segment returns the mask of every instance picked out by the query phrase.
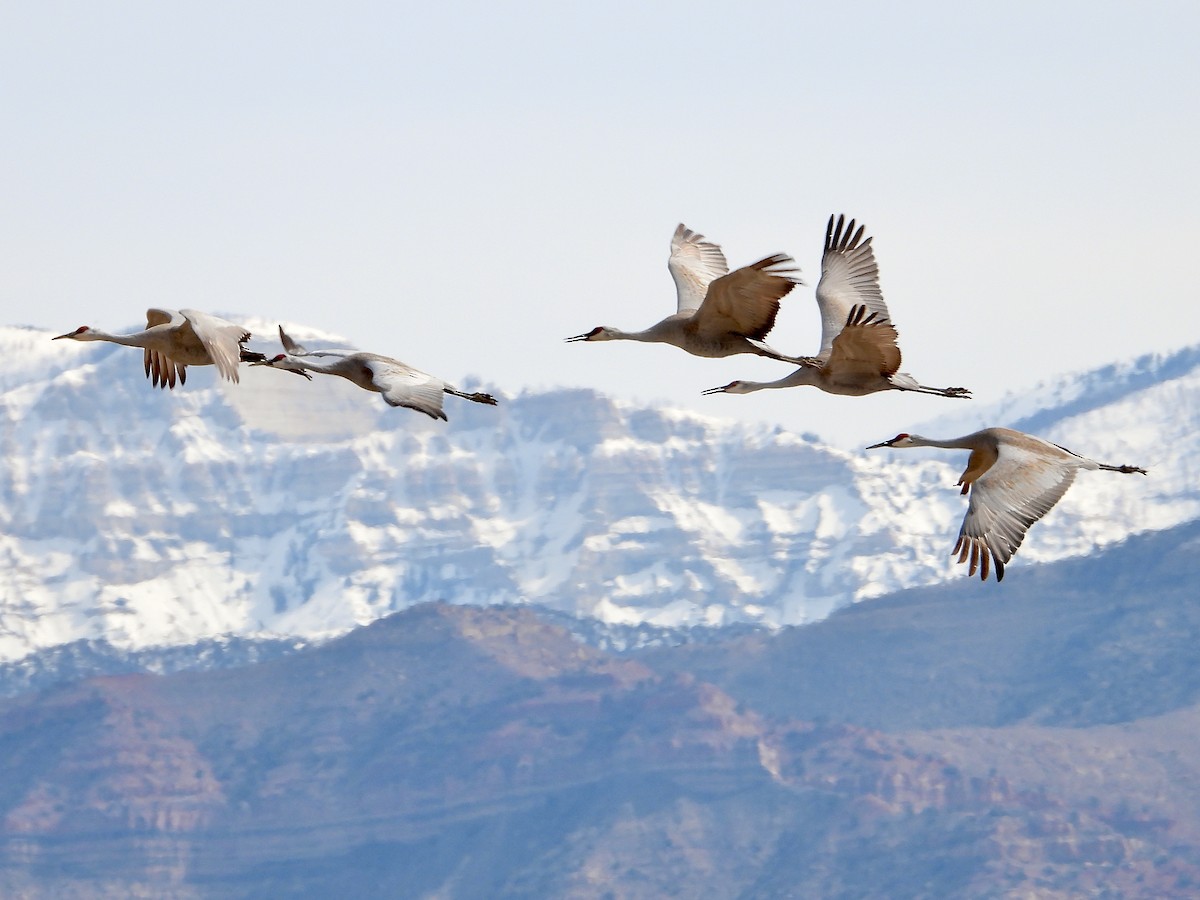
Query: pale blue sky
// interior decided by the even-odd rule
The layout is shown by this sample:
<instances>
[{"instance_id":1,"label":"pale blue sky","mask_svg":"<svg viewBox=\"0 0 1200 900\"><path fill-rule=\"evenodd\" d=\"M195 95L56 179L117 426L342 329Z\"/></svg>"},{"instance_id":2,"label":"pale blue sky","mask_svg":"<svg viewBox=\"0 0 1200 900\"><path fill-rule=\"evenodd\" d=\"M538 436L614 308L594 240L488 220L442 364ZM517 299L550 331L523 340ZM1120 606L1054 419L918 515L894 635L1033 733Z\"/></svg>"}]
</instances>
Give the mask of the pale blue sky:
<instances>
[{"instance_id":1,"label":"pale blue sky","mask_svg":"<svg viewBox=\"0 0 1200 900\"><path fill-rule=\"evenodd\" d=\"M45 2L0 6L0 243L0 322L65 331L84 323L114 330L139 324L146 306L183 306L313 325L454 380L474 373L502 391L571 385L784 425L842 440L880 439L935 415L954 401L892 394L860 399L822 397L811 389L701 398L700 390L740 377L768 380L790 369L761 359L696 360L672 348L631 344L565 345L561 339L600 324L642 329L674 309L666 259L671 232L680 220L723 246L733 267L781 250L794 254L810 284L787 297L770 344L797 355L815 352L820 335L813 296L826 217L841 210L868 223L909 372L928 385L967 385L982 402L1063 372L1200 341L1191 268L1200 223L1200 68L1195 49L1200 13L1196 3L1007 3L710 4L78 3Z\"/></svg>"}]
</instances>

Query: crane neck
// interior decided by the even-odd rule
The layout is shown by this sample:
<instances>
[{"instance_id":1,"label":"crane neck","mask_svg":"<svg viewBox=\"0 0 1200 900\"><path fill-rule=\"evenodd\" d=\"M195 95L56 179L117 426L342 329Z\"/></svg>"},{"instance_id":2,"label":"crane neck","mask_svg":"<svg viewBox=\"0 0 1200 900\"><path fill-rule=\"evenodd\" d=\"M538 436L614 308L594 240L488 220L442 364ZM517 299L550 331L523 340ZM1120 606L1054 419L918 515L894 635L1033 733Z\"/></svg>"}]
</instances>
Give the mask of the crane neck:
<instances>
[{"instance_id":1,"label":"crane neck","mask_svg":"<svg viewBox=\"0 0 1200 900\"><path fill-rule=\"evenodd\" d=\"M119 345L145 348L150 342L150 335L146 331L133 334L113 334L93 328L89 329L75 336L75 340L84 341L100 341L114 343Z\"/></svg>"},{"instance_id":2,"label":"crane neck","mask_svg":"<svg viewBox=\"0 0 1200 900\"><path fill-rule=\"evenodd\" d=\"M949 439L935 439L917 435L910 435L911 446L950 449L974 449L978 444L975 434Z\"/></svg>"},{"instance_id":3,"label":"crane neck","mask_svg":"<svg viewBox=\"0 0 1200 900\"><path fill-rule=\"evenodd\" d=\"M806 365L800 367L790 374L780 379L770 382L741 381L737 393L748 393L768 389L788 388L802 386L820 386L822 379L822 371L815 367Z\"/></svg>"},{"instance_id":4,"label":"crane neck","mask_svg":"<svg viewBox=\"0 0 1200 900\"><path fill-rule=\"evenodd\" d=\"M285 354L287 361L284 367L299 370L305 370L323 374L343 374L346 367L344 356L328 356L311 354L299 356L291 354Z\"/></svg>"},{"instance_id":5,"label":"crane neck","mask_svg":"<svg viewBox=\"0 0 1200 900\"><path fill-rule=\"evenodd\" d=\"M825 374L821 368L813 365L802 365L793 372L784 378L770 384L767 386L779 386L783 387L800 386L820 386Z\"/></svg>"},{"instance_id":6,"label":"crane neck","mask_svg":"<svg viewBox=\"0 0 1200 900\"><path fill-rule=\"evenodd\" d=\"M627 340L643 342L663 342L666 338L653 327L641 331L631 332L612 327L606 326L605 331L609 340Z\"/></svg>"}]
</instances>

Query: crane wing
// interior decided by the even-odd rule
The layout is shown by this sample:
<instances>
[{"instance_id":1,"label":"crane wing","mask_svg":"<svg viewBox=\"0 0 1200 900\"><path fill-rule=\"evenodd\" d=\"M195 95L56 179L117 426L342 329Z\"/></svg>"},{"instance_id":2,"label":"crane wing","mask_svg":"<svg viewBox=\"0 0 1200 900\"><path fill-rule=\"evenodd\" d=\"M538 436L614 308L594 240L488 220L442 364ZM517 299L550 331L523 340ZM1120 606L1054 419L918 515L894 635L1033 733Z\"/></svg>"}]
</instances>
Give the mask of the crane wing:
<instances>
[{"instance_id":1,"label":"crane wing","mask_svg":"<svg viewBox=\"0 0 1200 900\"><path fill-rule=\"evenodd\" d=\"M901 355L897 342L897 331L887 318L875 312L868 313L866 305L859 305L851 309L840 332L834 337L825 367L833 379L840 381L847 375L851 381L857 377L872 378L882 375L887 377L898 371L901 361Z\"/></svg>"},{"instance_id":2,"label":"crane wing","mask_svg":"<svg viewBox=\"0 0 1200 900\"><path fill-rule=\"evenodd\" d=\"M439 379L398 362L384 359L369 359L363 361L363 365L371 374L373 383L382 394L385 401L391 406L414 409L436 419L447 420L443 409L444 383Z\"/></svg>"},{"instance_id":3,"label":"crane wing","mask_svg":"<svg viewBox=\"0 0 1200 900\"><path fill-rule=\"evenodd\" d=\"M173 388L177 382L183 384L186 380L186 368L159 350L146 347L143 352L144 371L154 387ZM150 308L146 310L147 330L160 326L179 327L186 322L178 311L160 308Z\"/></svg>"},{"instance_id":4,"label":"crane wing","mask_svg":"<svg viewBox=\"0 0 1200 900\"><path fill-rule=\"evenodd\" d=\"M668 267L677 288L677 312L694 311L700 307L712 282L729 271L727 262L721 248L714 243L707 241L702 234L694 232L680 224L673 235Z\"/></svg>"},{"instance_id":5,"label":"crane wing","mask_svg":"<svg viewBox=\"0 0 1200 900\"><path fill-rule=\"evenodd\" d=\"M308 351L301 345L295 341L286 333L280 324L278 328L280 339L285 352L289 355L294 356L303 356L308 355Z\"/></svg>"},{"instance_id":6,"label":"crane wing","mask_svg":"<svg viewBox=\"0 0 1200 900\"><path fill-rule=\"evenodd\" d=\"M822 320L822 342L818 357L828 359L834 339L842 329L852 308L860 304L886 320L890 317L880 289L878 267L874 257L871 236L863 240L864 226L857 226L853 219L846 225L844 215L830 216L827 226L821 277L815 292Z\"/></svg>"},{"instance_id":7,"label":"crane wing","mask_svg":"<svg viewBox=\"0 0 1200 900\"><path fill-rule=\"evenodd\" d=\"M986 580L989 569L989 558L994 565L998 582L1003 578L1004 567L1020 546L1029 527L1047 513L1062 497L1074 481L1077 467L1066 459L1053 459L1018 446L1003 443L999 446L996 462L970 485L970 502L953 553L960 553L958 563L969 561L969 574L974 576L977 567L981 567L981 578Z\"/></svg>"},{"instance_id":8,"label":"crane wing","mask_svg":"<svg viewBox=\"0 0 1200 900\"><path fill-rule=\"evenodd\" d=\"M221 376L235 383L239 381L238 368L240 357L241 344L250 339L250 334L244 327L196 310L186 309L179 311L187 324L208 353Z\"/></svg>"},{"instance_id":9,"label":"crane wing","mask_svg":"<svg viewBox=\"0 0 1200 900\"><path fill-rule=\"evenodd\" d=\"M186 366L178 363L159 351L146 348L143 353L145 375L151 379L153 387L174 388L177 381L183 385L186 381Z\"/></svg>"},{"instance_id":10,"label":"crane wing","mask_svg":"<svg viewBox=\"0 0 1200 900\"><path fill-rule=\"evenodd\" d=\"M716 338L729 333L742 335L753 340L763 341L773 327L779 308L779 301L800 282L794 260L786 254L775 254L715 279L709 286L704 300L694 315L695 326L699 335Z\"/></svg>"},{"instance_id":11,"label":"crane wing","mask_svg":"<svg viewBox=\"0 0 1200 900\"><path fill-rule=\"evenodd\" d=\"M183 316L177 311L168 309L156 308L151 308L146 310L147 329L158 325L173 324L181 324L183 320Z\"/></svg>"}]
</instances>

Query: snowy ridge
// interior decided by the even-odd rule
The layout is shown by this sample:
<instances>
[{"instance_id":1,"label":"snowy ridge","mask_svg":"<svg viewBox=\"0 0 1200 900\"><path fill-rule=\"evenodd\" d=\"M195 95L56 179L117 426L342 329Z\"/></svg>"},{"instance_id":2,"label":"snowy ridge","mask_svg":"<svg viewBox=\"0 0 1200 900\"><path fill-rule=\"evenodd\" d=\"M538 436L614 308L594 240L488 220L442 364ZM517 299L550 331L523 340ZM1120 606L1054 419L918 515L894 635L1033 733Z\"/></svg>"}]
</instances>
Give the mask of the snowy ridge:
<instances>
[{"instance_id":1,"label":"snowy ridge","mask_svg":"<svg viewBox=\"0 0 1200 900\"><path fill-rule=\"evenodd\" d=\"M241 385L216 384L211 371L193 369L183 390L154 391L143 378L140 355L128 348L49 342L49 332L0 329L0 346L11 363L0 378L0 436L8 463L0 475L0 661L76 640L106 640L120 647L185 644L217 636L322 638L421 601L533 603L622 625L790 624L820 619L841 604L963 574L948 558L966 504L953 486L965 460L943 451L849 453L779 429L754 428L673 410L636 407L581 389L503 396L495 409L446 398L450 423L431 422L335 379L302 380L288 373L243 366ZM1044 421L1037 433L1103 461L1146 465L1150 479L1086 473L1024 545L1002 590L1018 580L1020 564L1088 553L1134 532L1167 527L1200 516L1193 448L1200 411L1200 350L1062 379L1036 389L1032 406L1012 399L957 414L977 421L930 425L924 433L943 435L992 424ZM299 340L331 339L297 327Z\"/></svg>"}]
</instances>

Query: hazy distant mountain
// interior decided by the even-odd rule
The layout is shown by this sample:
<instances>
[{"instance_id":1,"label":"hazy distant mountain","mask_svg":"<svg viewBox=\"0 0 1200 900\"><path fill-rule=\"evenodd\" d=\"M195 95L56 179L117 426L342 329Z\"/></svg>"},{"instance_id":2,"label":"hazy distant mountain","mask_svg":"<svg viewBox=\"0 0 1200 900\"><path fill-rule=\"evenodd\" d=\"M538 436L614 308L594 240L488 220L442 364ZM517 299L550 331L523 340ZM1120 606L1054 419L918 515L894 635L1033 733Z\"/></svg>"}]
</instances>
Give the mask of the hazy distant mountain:
<instances>
[{"instance_id":1,"label":"hazy distant mountain","mask_svg":"<svg viewBox=\"0 0 1200 900\"><path fill-rule=\"evenodd\" d=\"M302 639L275 639L235 638L203 639L193 643L136 649L118 648L103 640L80 640L43 649L16 660L0 663L0 697L10 697L98 676L143 673L163 674L198 669L218 669L250 665L287 655L306 646Z\"/></svg>"},{"instance_id":2,"label":"hazy distant mountain","mask_svg":"<svg viewBox=\"0 0 1200 900\"><path fill-rule=\"evenodd\" d=\"M103 639L118 647L183 644L221 635L326 637L422 601L533 603L614 623L674 626L743 622L776 625L817 620L855 600L964 576L948 559L964 503L953 487L962 463L953 453L846 453L809 436L743 426L665 409L631 407L579 389L503 397L496 409L447 400L448 425L397 409L335 378L307 382L284 372L244 368L241 385L214 384L211 372L195 368L183 389L156 392L143 377L139 354L124 347L52 344L46 331L0 329L0 436L7 464L0 472L0 599L0 660L79 640ZM1003 588L975 588L990 596L1022 578L1022 564L1086 554L1137 532L1164 528L1200 517L1196 445L1200 350L1070 377L1038 389L1020 408L961 404L953 427L1030 420L1043 435L1101 459L1149 466L1147 480L1086 473L1048 520L1036 526ZM321 337L296 327L297 336L316 347Z\"/></svg>"},{"instance_id":3,"label":"hazy distant mountain","mask_svg":"<svg viewBox=\"0 0 1200 900\"><path fill-rule=\"evenodd\" d=\"M742 636L726 642L641 651L636 656L664 674L683 670L716 684L739 701L770 715L803 719L831 719L894 732L916 729L1040 725L1076 728L1124 723L1200 706L1200 607L1195 586L1200 579L1200 521L1160 532L1136 536L1092 556L1023 570L1003 591L981 593L968 581L914 589L838 611L822 622L774 633Z\"/></svg>"},{"instance_id":4,"label":"hazy distant mountain","mask_svg":"<svg viewBox=\"0 0 1200 900\"><path fill-rule=\"evenodd\" d=\"M664 672L586 647L526 609L425 605L319 646L238 670L98 678L0 703L0 892L7 896L342 897L798 897L1187 896L1200 888L1200 763L1194 739L1200 707L1183 705L1158 718L1088 728L1012 727L881 733L826 717L822 723L773 717L684 671ZM897 615L928 622L927 604L899 599L854 610L866 654L909 635L895 629ZM829 694L851 705L872 659L847 653L827 658ZM1131 653L1107 670L1115 681L1140 676L1146 693L1168 686L1170 669L1153 674L1166 653ZM760 676L797 688L798 668L775 668L780 653L800 652L787 632L763 641ZM1027 692L1023 677L1011 671L989 684L969 680L961 690L983 699ZM923 649L930 676L956 664L963 651L933 640ZM1042 603L1024 610L1048 628L1076 628L1077 618ZM1105 647L1082 648L1074 662L1092 667L1109 657ZM1098 701L1106 688L1096 681L1085 690ZM1045 680L1051 699L1062 681ZM992 620L1001 644L1010 636Z\"/></svg>"}]
</instances>

